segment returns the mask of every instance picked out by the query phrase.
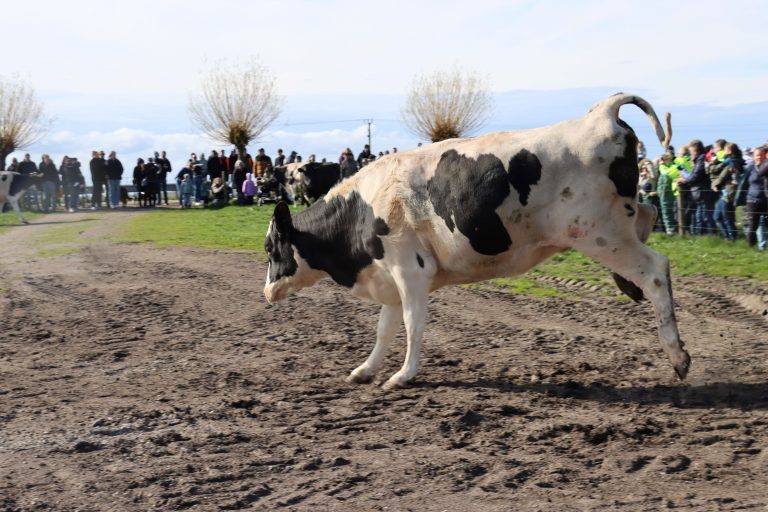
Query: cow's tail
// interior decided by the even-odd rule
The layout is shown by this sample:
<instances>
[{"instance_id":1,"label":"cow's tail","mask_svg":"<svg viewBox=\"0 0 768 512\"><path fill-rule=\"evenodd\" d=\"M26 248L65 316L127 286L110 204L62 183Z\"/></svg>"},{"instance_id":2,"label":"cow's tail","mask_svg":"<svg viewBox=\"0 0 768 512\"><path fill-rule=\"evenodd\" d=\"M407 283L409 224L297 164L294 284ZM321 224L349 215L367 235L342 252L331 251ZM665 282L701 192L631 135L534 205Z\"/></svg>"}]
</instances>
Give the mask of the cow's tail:
<instances>
[{"instance_id":1,"label":"cow's tail","mask_svg":"<svg viewBox=\"0 0 768 512\"><path fill-rule=\"evenodd\" d=\"M647 116L656 132L659 141L665 149L670 145L672 135L671 115L668 111L665 115L666 127L666 134L652 106L646 101L638 96L624 93L618 93L592 108L602 107L611 112L614 119L619 120L619 108L626 104L633 104L640 108Z\"/></svg>"}]
</instances>

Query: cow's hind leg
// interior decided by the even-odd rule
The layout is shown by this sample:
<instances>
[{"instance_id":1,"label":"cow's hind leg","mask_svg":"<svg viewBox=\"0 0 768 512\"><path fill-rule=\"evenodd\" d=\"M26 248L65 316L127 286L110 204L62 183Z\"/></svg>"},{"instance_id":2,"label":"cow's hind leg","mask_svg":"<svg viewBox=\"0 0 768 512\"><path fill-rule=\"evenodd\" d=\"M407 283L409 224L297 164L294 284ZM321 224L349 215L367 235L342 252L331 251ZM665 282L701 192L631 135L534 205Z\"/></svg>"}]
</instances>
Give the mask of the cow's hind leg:
<instances>
[{"instance_id":1,"label":"cow's hind leg","mask_svg":"<svg viewBox=\"0 0 768 512\"><path fill-rule=\"evenodd\" d=\"M380 369L384 359L401 323L403 319L403 311L402 306L382 305L377 328L377 337L375 346L371 353L365 362L350 373L347 379L348 382L359 383L369 382L377 373Z\"/></svg>"},{"instance_id":2,"label":"cow's hind leg","mask_svg":"<svg viewBox=\"0 0 768 512\"><path fill-rule=\"evenodd\" d=\"M604 264L611 270L624 277L639 287L647 298L652 302L657 318L660 341L676 372L680 379L686 378L690 363L690 358L679 335L674 310L668 259L647 247L634 236L611 240L603 237L597 237L594 244L587 240L573 247Z\"/></svg>"}]
</instances>

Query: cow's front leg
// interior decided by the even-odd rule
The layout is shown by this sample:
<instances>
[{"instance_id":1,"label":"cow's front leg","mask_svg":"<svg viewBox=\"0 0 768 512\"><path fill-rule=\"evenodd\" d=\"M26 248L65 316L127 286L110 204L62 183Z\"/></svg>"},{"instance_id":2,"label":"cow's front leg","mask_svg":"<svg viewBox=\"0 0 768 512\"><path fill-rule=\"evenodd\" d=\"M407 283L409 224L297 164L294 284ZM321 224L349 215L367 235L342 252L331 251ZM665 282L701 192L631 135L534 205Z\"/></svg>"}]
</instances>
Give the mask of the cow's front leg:
<instances>
[{"instance_id":1,"label":"cow's front leg","mask_svg":"<svg viewBox=\"0 0 768 512\"><path fill-rule=\"evenodd\" d=\"M426 321L428 298L431 280L435 273L436 266L432 257L418 255L413 253L413 265L407 264L400 266L392 272L401 297L403 316L407 338L407 346L406 357L403 365L383 386L384 390L405 386L417 373L423 335Z\"/></svg>"},{"instance_id":2,"label":"cow's front leg","mask_svg":"<svg viewBox=\"0 0 768 512\"><path fill-rule=\"evenodd\" d=\"M377 328L377 334L376 343L371 353L365 362L350 373L346 380L353 383L363 383L368 382L375 376L382 366L383 361L403 319L403 309L401 305L392 306L390 305L382 305Z\"/></svg>"},{"instance_id":3,"label":"cow's front leg","mask_svg":"<svg viewBox=\"0 0 768 512\"><path fill-rule=\"evenodd\" d=\"M18 218L21 222L25 224L29 224L29 222L24 218L19 205L19 201L17 197L9 197L8 200L10 204L14 210Z\"/></svg>"}]
</instances>

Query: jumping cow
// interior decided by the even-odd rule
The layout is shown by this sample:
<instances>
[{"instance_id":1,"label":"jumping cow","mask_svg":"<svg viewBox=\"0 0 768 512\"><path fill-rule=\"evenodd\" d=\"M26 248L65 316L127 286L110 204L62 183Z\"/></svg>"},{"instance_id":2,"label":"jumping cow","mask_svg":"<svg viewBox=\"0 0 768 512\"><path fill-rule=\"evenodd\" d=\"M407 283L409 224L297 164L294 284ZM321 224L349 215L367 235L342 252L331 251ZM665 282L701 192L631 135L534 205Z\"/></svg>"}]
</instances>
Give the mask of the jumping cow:
<instances>
[{"instance_id":1,"label":"jumping cow","mask_svg":"<svg viewBox=\"0 0 768 512\"><path fill-rule=\"evenodd\" d=\"M403 366L383 384L385 389L407 384L416 374L427 312L428 293L443 286L522 274L555 253L571 247L600 262L617 274L617 283L630 297L651 299L657 318L661 344L681 380L687 375L690 359L679 336L674 312L668 259L643 244L655 221L655 208L637 202L638 173L635 132L618 117L620 106L634 104L646 113L661 143L667 147L672 130L667 116L667 136L651 106L638 96L618 93L597 104L582 118L531 130L493 133L482 137L449 140L394 155L373 163L329 191L324 199L292 217L286 204L277 204L269 227L265 245L269 260L264 296L272 304L328 275L356 296L382 304L375 345L368 359L348 376L350 382L369 382L377 373L400 324L404 319L408 348Z\"/></svg>"},{"instance_id":2,"label":"jumping cow","mask_svg":"<svg viewBox=\"0 0 768 512\"><path fill-rule=\"evenodd\" d=\"M0 171L0 212L2 212L6 202L12 207L21 222L28 224L28 221L24 218L19 206L19 202L28 188L33 184L31 176L11 171Z\"/></svg>"}]
</instances>

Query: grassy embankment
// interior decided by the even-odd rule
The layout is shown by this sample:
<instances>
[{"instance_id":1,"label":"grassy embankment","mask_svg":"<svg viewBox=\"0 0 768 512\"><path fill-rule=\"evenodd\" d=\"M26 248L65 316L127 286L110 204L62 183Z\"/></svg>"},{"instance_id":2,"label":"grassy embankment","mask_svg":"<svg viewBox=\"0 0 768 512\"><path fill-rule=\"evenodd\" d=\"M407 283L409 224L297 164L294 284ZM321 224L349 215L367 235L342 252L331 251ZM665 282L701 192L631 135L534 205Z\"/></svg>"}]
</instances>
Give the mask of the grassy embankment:
<instances>
[{"instance_id":1,"label":"grassy embankment","mask_svg":"<svg viewBox=\"0 0 768 512\"><path fill-rule=\"evenodd\" d=\"M268 205L261 207L229 207L216 211L199 209L185 210L158 210L130 219L115 239L116 241L153 243L168 246L183 246L250 251L257 252L263 258L263 243L273 207ZM743 240L733 244L722 241L715 237L669 237L659 234L652 234L649 245L670 258L674 276L701 274L726 277L743 277L768 283L768 255L749 248ZM575 279L598 285L612 282L608 271L601 265L573 251L556 255L524 276L495 279L492 283L516 293L535 295L557 295L563 292L561 288L536 278L547 276Z\"/></svg>"}]
</instances>

